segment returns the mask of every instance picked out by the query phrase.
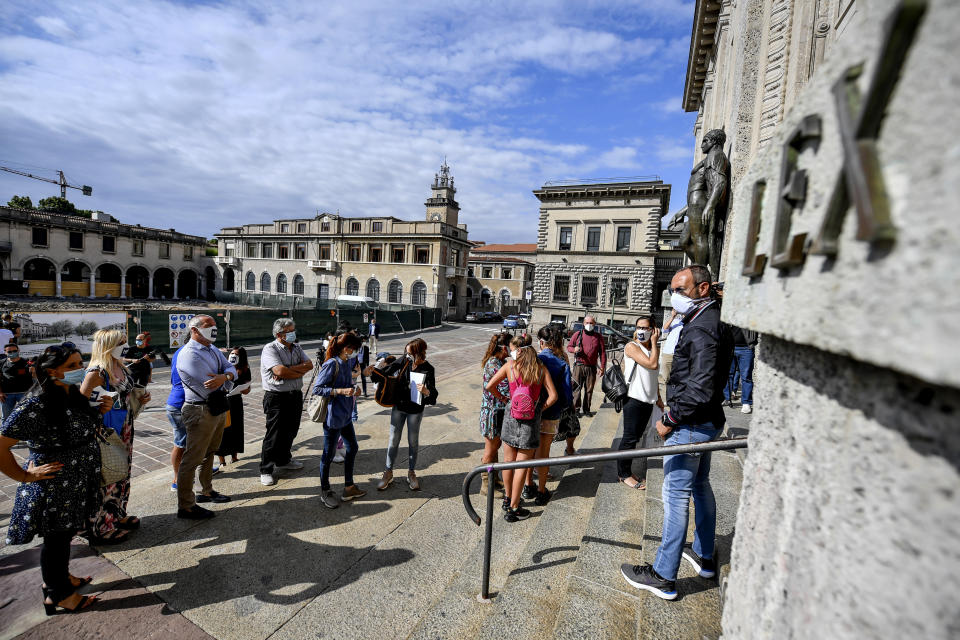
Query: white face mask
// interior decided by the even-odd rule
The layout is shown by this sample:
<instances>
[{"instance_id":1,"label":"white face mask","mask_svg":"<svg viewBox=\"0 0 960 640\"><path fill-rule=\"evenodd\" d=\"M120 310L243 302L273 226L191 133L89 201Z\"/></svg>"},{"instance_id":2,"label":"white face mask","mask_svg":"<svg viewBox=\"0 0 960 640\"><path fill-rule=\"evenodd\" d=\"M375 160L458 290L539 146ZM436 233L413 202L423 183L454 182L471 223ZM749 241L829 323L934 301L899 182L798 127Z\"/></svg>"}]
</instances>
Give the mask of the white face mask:
<instances>
[{"instance_id":1,"label":"white face mask","mask_svg":"<svg viewBox=\"0 0 960 640\"><path fill-rule=\"evenodd\" d=\"M592 324L584 324L584 330L588 332L592 332L594 328L594 325Z\"/></svg>"},{"instance_id":2,"label":"white face mask","mask_svg":"<svg viewBox=\"0 0 960 640\"><path fill-rule=\"evenodd\" d=\"M640 342L645 342L649 339L651 334L651 330L647 328L638 328L636 331L636 339Z\"/></svg>"},{"instance_id":3,"label":"white face mask","mask_svg":"<svg viewBox=\"0 0 960 640\"><path fill-rule=\"evenodd\" d=\"M515 361L517 359L519 352L519 350L511 350L510 353L511 359L512 357Z\"/></svg>"},{"instance_id":4,"label":"white face mask","mask_svg":"<svg viewBox=\"0 0 960 640\"><path fill-rule=\"evenodd\" d=\"M204 328L199 328L198 330L201 336L212 343L216 341L217 335L217 326L211 326Z\"/></svg>"},{"instance_id":5,"label":"white face mask","mask_svg":"<svg viewBox=\"0 0 960 640\"><path fill-rule=\"evenodd\" d=\"M702 299L692 299L677 291L674 291L671 295L671 307L680 314L689 314Z\"/></svg>"},{"instance_id":6,"label":"white face mask","mask_svg":"<svg viewBox=\"0 0 960 640\"><path fill-rule=\"evenodd\" d=\"M235 355L231 355L228 359L228 362L235 365L239 363L239 356Z\"/></svg>"},{"instance_id":7,"label":"white face mask","mask_svg":"<svg viewBox=\"0 0 960 640\"><path fill-rule=\"evenodd\" d=\"M111 350L111 354L113 358L119 359L122 355L126 345L120 345Z\"/></svg>"},{"instance_id":8,"label":"white face mask","mask_svg":"<svg viewBox=\"0 0 960 640\"><path fill-rule=\"evenodd\" d=\"M296 340L296 332L294 331L288 331L284 337L284 340L288 343L294 343Z\"/></svg>"}]
</instances>

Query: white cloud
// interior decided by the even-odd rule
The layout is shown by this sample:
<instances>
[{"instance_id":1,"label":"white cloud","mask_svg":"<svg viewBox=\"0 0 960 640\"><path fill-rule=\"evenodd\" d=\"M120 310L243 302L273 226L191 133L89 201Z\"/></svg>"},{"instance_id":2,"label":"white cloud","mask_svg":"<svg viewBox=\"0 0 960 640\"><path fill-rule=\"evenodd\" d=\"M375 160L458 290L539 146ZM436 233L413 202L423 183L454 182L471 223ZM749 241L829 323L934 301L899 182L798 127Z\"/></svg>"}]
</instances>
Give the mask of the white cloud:
<instances>
[{"instance_id":1,"label":"white cloud","mask_svg":"<svg viewBox=\"0 0 960 640\"><path fill-rule=\"evenodd\" d=\"M466 0L409 4L359 3L184 6L165 2L112 2L21 4L3 9L4 24L28 24L26 17L41 9L36 32L0 26L0 138L16 160L67 169L95 186L95 197L81 205L110 211L125 221L211 233L228 224L339 209L346 214L420 218L433 174L445 154L456 176L464 220L478 240L501 232L503 213L530 215L528 239L535 234L536 203L529 193L548 177L596 171L656 170L637 145L579 138L550 128L542 119L565 105L545 102L537 87L572 77L577 83L603 73L640 81L648 68L676 67L679 61L663 57L677 47L665 24L682 32L692 13L691 3L669 0L612 3L548 2L475 4ZM656 141L656 158L677 161L680 153L666 141ZM3 179L4 189L25 192L18 184Z\"/></svg>"}]
</instances>

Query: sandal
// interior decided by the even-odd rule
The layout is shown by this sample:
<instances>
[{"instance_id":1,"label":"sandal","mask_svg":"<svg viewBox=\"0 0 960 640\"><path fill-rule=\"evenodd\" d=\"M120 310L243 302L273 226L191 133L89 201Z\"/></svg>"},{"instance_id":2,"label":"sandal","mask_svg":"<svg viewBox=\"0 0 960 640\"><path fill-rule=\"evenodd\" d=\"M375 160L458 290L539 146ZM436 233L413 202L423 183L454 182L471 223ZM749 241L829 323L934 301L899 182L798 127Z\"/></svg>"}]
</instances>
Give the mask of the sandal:
<instances>
[{"instance_id":1,"label":"sandal","mask_svg":"<svg viewBox=\"0 0 960 640\"><path fill-rule=\"evenodd\" d=\"M141 522L139 518L135 516L128 516L124 518L117 521L116 526L121 529L130 530L139 529Z\"/></svg>"},{"instance_id":2,"label":"sandal","mask_svg":"<svg viewBox=\"0 0 960 640\"><path fill-rule=\"evenodd\" d=\"M637 479L631 476L627 478L620 478L619 481L624 484L628 487L632 489L643 490L645 489L645 482ZM637 484L630 484L627 480L635 480Z\"/></svg>"},{"instance_id":3,"label":"sandal","mask_svg":"<svg viewBox=\"0 0 960 640\"><path fill-rule=\"evenodd\" d=\"M77 589L78 589L92 582L93 578L92 576L88 576L84 578L80 578L69 574L68 577L72 586ZM44 582L41 586L42 589L47 589L47 586Z\"/></svg>"},{"instance_id":4,"label":"sandal","mask_svg":"<svg viewBox=\"0 0 960 640\"><path fill-rule=\"evenodd\" d=\"M129 538L130 532L129 530L118 528L103 536L94 536L90 538L90 543L94 545L114 545L119 544L125 541Z\"/></svg>"},{"instance_id":5,"label":"sandal","mask_svg":"<svg viewBox=\"0 0 960 640\"><path fill-rule=\"evenodd\" d=\"M52 603L52 592L46 587L42 587L43 601L46 615L50 616L60 612L58 609L65 613L77 613L89 607L97 600L97 596L89 595L82 596L78 603L72 608L67 607L59 603ZM48 597L51 601L49 604L47 601Z\"/></svg>"}]
</instances>

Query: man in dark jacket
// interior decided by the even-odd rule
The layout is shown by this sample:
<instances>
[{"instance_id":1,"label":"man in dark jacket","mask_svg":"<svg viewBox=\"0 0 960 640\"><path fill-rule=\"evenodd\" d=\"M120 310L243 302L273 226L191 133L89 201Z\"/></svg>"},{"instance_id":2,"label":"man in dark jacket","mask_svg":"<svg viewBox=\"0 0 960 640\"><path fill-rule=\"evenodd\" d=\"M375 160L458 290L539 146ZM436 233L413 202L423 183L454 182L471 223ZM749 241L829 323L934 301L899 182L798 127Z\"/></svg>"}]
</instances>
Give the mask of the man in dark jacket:
<instances>
[{"instance_id":1,"label":"man in dark jacket","mask_svg":"<svg viewBox=\"0 0 960 640\"><path fill-rule=\"evenodd\" d=\"M668 410L656 426L666 445L691 444L711 441L720 434L724 426L723 393L732 357L732 338L720 319L719 301L711 296L711 277L708 269L701 265L692 265L677 272L671 282L671 302L674 308L685 316L684 328L675 350L672 370L667 385ZM636 588L647 590L664 599L672 600L677 597L675 582L681 558L686 559L702 577L709 578L717 574L714 559L716 505L709 479L711 453L665 455L663 460L664 478L663 485L664 523L662 540L653 565L622 565L621 571L625 579ZM692 494L696 516L696 531L692 547L684 547L687 532L689 499Z\"/></svg>"}]
</instances>

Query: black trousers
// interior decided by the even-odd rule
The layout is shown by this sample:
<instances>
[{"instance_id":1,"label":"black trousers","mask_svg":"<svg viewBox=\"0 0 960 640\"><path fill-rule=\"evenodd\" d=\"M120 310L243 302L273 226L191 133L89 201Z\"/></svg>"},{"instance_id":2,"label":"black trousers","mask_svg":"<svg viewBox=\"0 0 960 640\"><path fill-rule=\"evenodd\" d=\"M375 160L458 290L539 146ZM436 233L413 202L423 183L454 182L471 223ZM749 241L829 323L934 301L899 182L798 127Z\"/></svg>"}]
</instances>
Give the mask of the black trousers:
<instances>
[{"instance_id":1,"label":"black trousers","mask_svg":"<svg viewBox=\"0 0 960 640\"><path fill-rule=\"evenodd\" d=\"M43 581L52 592L52 599L54 603L60 602L72 594L76 589L69 580L69 562L71 550L71 542L74 534L70 531L56 531L43 534L43 543L40 556L40 564Z\"/></svg>"},{"instance_id":2,"label":"black trousers","mask_svg":"<svg viewBox=\"0 0 960 640\"><path fill-rule=\"evenodd\" d=\"M618 449L620 451L635 449L638 442L642 439L653 408L653 404L647 403L628 397L623 407L623 432ZM634 460L617 460L618 476L621 479L632 476L632 464ZM641 472L636 476L641 480L645 478L647 467L647 458L640 458L640 464Z\"/></svg>"},{"instance_id":3,"label":"black trousers","mask_svg":"<svg viewBox=\"0 0 960 640\"><path fill-rule=\"evenodd\" d=\"M363 373L363 369L364 369L369 365L361 365L360 381L362 385L362 391L364 396L367 396L367 382L366 377Z\"/></svg>"},{"instance_id":4,"label":"black trousers","mask_svg":"<svg viewBox=\"0 0 960 640\"><path fill-rule=\"evenodd\" d=\"M299 429L303 406L303 395L301 391L278 392L266 391L262 402L265 415L266 429L262 445L260 474L274 474L277 467L287 465L291 459L291 447Z\"/></svg>"}]
</instances>

